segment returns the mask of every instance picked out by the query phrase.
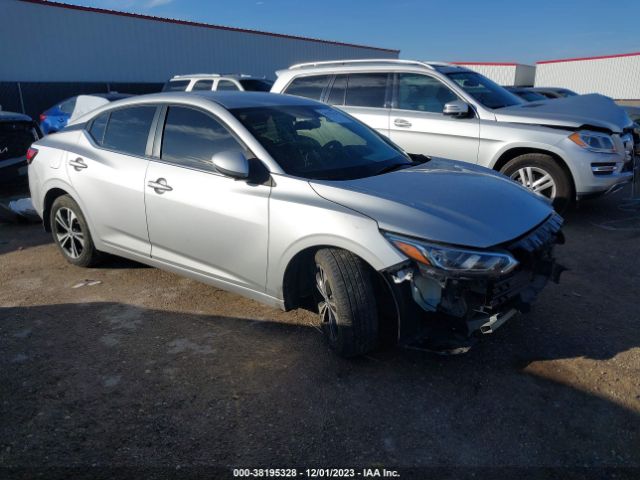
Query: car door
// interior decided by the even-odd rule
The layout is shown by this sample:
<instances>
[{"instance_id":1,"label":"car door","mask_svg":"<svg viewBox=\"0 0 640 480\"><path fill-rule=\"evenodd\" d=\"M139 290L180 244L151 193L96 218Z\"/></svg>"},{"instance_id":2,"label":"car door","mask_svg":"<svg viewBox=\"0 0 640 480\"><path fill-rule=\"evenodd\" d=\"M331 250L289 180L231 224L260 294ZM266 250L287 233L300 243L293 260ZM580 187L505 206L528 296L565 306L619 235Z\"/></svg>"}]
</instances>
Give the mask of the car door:
<instances>
[{"instance_id":1,"label":"car door","mask_svg":"<svg viewBox=\"0 0 640 480\"><path fill-rule=\"evenodd\" d=\"M390 102L390 93L389 88L390 74L383 72L340 74L336 75L326 99L328 103L344 110L384 135L389 137L389 121L390 111L387 107Z\"/></svg>"},{"instance_id":2,"label":"car door","mask_svg":"<svg viewBox=\"0 0 640 480\"><path fill-rule=\"evenodd\" d=\"M146 155L148 145L150 150L150 132L157 107L152 105L126 107L105 112L94 119L83 133L78 143L66 156L67 170L72 185L76 192L84 213L90 218L97 240L118 249L147 256L151 253L147 230L144 200L144 182L148 161Z\"/></svg>"},{"instance_id":3,"label":"car door","mask_svg":"<svg viewBox=\"0 0 640 480\"><path fill-rule=\"evenodd\" d=\"M212 156L221 151L246 149L222 123L210 113L190 107L173 105L167 107L162 116L162 138L156 141L155 159L151 161L147 171L145 192L148 226L153 258L221 281L264 292L267 262L268 232L268 202L270 186L257 185L222 175L213 167Z\"/></svg>"},{"instance_id":4,"label":"car door","mask_svg":"<svg viewBox=\"0 0 640 480\"><path fill-rule=\"evenodd\" d=\"M429 75L416 73L399 73L397 76L395 96L390 114L390 139L409 153L422 154L475 163L478 157L480 126L478 117L471 110L468 116L463 118L444 115L443 110L445 104L459 99L457 95L438 79Z\"/></svg>"}]
</instances>

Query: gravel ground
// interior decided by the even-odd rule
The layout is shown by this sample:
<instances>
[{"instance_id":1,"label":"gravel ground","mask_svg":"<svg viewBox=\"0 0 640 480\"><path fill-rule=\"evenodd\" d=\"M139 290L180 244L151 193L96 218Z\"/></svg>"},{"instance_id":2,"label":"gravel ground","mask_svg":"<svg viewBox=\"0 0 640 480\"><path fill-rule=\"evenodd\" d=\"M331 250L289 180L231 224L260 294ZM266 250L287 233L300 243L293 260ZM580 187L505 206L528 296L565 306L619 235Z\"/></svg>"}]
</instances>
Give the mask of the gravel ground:
<instances>
[{"instance_id":1,"label":"gravel ground","mask_svg":"<svg viewBox=\"0 0 640 480\"><path fill-rule=\"evenodd\" d=\"M233 467L393 467L409 478L409 467L423 467L417 478L444 466L496 474L508 472L493 467L517 467L518 476L543 472L568 478L570 472L604 478L640 477L640 314L638 309L640 246L640 209L622 210L628 191L586 204L567 215L566 245L557 249L560 261L569 268L559 285L548 285L531 313L511 321L464 356L449 358L395 347L355 360L339 359L328 350L315 326L315 316L302 310L285 313L181 277L117 258L96 269L82 269L66 264L40 225L0 225L0 472L30 478L31 473L53 467L76 467L93 478L113 466L159 476L217 466L207 478L217 478ZM82 285L87 279L101 282Z\"/></svg>"}]
</instances>

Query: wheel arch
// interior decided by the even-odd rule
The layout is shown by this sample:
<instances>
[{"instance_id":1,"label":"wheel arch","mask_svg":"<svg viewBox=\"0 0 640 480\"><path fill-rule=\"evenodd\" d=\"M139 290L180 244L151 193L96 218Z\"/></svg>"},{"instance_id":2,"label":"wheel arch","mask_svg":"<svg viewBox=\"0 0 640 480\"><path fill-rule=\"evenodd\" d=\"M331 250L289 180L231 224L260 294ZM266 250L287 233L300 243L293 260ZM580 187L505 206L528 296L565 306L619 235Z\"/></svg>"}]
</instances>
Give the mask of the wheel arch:
<instances>
[{"instance_id":1,"label":"wheel arch","mask_svg":"<svg viewBox=\"0 0 640 480\"><path fill-rule=\"evenodd\" d=\"M64 195L68 195L70 193L59 187L53 187L47 191L44 197L43 206L43 225L46 232L51 232L51 228L50 219L51 208L55 200L60 197Z\"/></svg>"}]
</instances>

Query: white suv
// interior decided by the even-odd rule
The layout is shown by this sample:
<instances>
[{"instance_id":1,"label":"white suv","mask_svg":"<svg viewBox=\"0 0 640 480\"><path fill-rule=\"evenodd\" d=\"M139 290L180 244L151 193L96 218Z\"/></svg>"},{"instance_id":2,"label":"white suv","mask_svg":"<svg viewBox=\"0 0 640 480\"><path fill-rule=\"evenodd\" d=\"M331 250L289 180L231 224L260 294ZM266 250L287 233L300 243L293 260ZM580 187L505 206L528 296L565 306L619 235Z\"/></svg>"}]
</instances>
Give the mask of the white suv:
<instances>
[{"instance_id":1,"label":"white suv","mask_svg":"<svg viewBox=\"0 0 640 480\"><path fill-rule=\"evenodd\" d=\"M209 74L176 75L165 84L162 91L254 91L270 92L273 82L264 78L254 77L250 75L242 74L232 74L224 75L213 73Z\"/></svg>"},{"instance_id":2,"label":"white suv","mask_svg":"<svg viewBox=\"0 0 640 480\"><path fill-rule=\"evenodd\" d=\"M385 59L320 62L295 65L277 73L278 77L271 91L308 97L338 106L388 137L409 153L440 157L469 162L500 171L534 191L553 200L556 207L561 209L574 199L594 196L615 190L633 178L633 125L627 114L610 99L600 95L583 95L551 101L525 102L485 77L471 70L450 64Z\"/></svg>"}]
</instances>

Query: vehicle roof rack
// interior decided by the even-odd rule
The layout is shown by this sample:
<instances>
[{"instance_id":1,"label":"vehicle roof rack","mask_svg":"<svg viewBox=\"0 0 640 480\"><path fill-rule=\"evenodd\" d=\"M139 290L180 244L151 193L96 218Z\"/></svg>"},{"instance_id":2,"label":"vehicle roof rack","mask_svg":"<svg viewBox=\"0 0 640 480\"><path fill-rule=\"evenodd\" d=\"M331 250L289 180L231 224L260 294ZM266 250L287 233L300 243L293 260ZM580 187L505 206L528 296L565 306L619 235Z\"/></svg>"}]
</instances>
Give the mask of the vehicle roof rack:
<instances>
[{"instance_id":1,"label":"vehicle roof rack","mask_svg":"<svg viewBox=\"0 0 640 480\"><path fill-rule=\"evenodd\" d=\"M354 59L350 60L342 60L326 61L310 62L295 64L289 67L289 69L296 69L317 67L334 66L363 65L361 64L374 65L399 65L419 66L431 69L433 70L435 65L441 66L451 65L443 62L428 62L411 60L397 59Z\"/></svg>"},{"instance_id":2,"label":"vehicle roof rack","mask_svg":"<svg viewBox=\"0 0 640 480\"><path fill-rule=\"evenodd\" d=\"M196 74L187 74L175 75L171 78L174 79L195 78L212 77L220 77L221 75L217 73L198 73Z\"/></svg>"}]
</instances>

